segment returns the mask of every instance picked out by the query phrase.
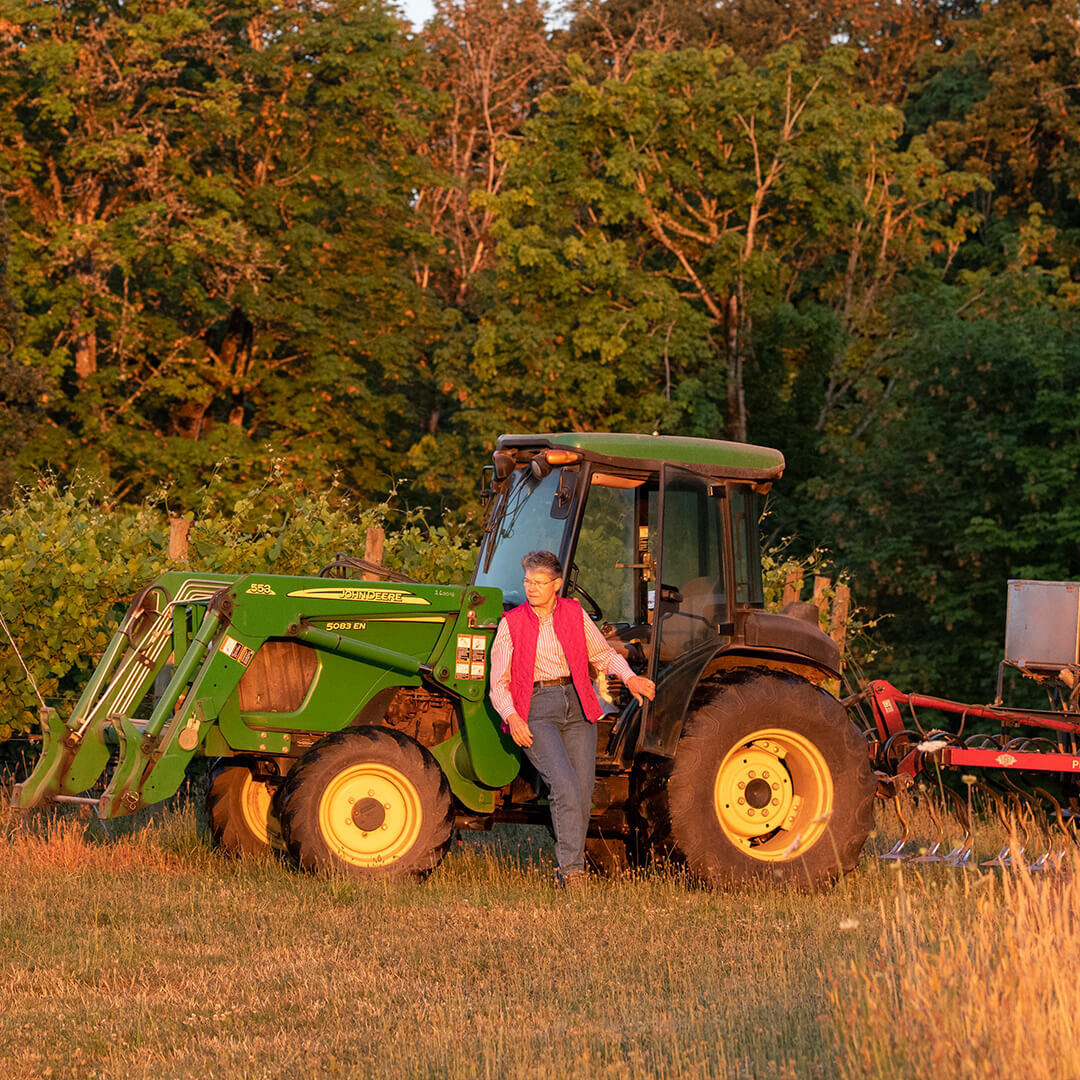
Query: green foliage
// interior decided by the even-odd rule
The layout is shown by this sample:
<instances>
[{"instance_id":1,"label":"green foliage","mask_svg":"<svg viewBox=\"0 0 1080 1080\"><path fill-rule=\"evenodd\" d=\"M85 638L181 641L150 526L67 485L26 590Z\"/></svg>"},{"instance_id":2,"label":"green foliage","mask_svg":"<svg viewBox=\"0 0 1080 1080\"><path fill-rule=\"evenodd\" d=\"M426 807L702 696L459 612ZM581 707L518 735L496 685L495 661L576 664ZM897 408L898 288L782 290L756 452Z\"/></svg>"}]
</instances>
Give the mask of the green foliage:
<instances>
[{"instance_id":1,"label":"green foliage","mask_svg":"<svg viewBox=\"0 0 1080 1080\"><path fill-rule=\"evenodd\" d=\"M12 279L19 281L24 314L17 362L32 365L49 383L47 426L21 453L23 465L95 471L121 496L135 503L164 481L187 506L208 469L227 456L229 481L240 491L256 483L272 439L290 474L323 483L342 471L358 491L379 492L395 465L394 443L417 421L404 387L427 316L425 299L408 277L410 199L424 163L405 148L422 95L415 82L417 56L390 10L363 0L343 0L331 6L249 0L239 7L210 0L124 5L80 1L6 4L0 39L0 175L13 223Z\"/></svg>"},{"instance_id":2,"label":"green foliage","mask_svg":"<svg viewBox=\"0 0 1080 1080\"><path fill-rule=\"evenodd\" d=\"M815 598L818 605L819 626L828 635L842 627L837 623L835 604L839 586L849 588L849 605L843 625L842 661L846 670L853 668L857 676L880 655L882 644L880 638L881 615L872 615L856 596L851 596L852 576L847 570L837 570L835 555L822 545L806 551L796 544L794 536L767 542L762 552L762 566L766 610L779 611L783 609L785 593L790 586L804 603ZM818 577L823 577L829 582L816 599L811 592Z\"/></svg>"},{"instance_id":3,"label":"green foliage","mask_svg":"<svg viewBox=\"0 0 1080 1080\"><path fill-rule=\"evenodd\" d=\"M10 228L4 204L0 198L0 501L9 492L15 481L14 457L38 432L42 402L46 397L45 382L37 369L16 359L15 350L18 337L19 310L9 283Z\"/></svg>"},{"instance_id":4,"label":"green foliage","mask_svg":"<svg viewBox=\"0 0 1080 1080\"><path fill-rule=\"evenodd\" d=\"M7 0L0 21L0 240L0 496L47 465L67 484L76 470L103 479L102 497L137 508L167 485L175 512L202 514L204 477L218 464L220 512L258 491L272 466L311 498L337 478L360 498L378 497L391 477L409 475L403 502L425 501L459 521L476 512L475 467L502 431L577 429L647 431L752 439L782 448L789 466L774 503L779 530L834 549L861 602L899 617L888 625L898 678L972 682L997 653L1004 574L1076 574L1072 501L1074 426L1071 343L1080 239L1080 74L1072 0L818 5L739 0L708 10L685 0L572 0L566 27L547 31L537 0L438 0L436 20L414 37L383 0L108 3L104 0ZM955 662L933 641L951 626Z\"/></svg>"},{"instance_id":5,"label":"green foliage","mask_svg":"<svg viewBox=\"0 0 1080 1080\"><path fill-rule=\"evenodd\" d=\"M466 538L443 527L429 528L419 512L396 510L393 498L377 505L357 505L336 490L314 495L274 471L261 491L238 499L219 476L204 490L189 533L189 561L178 566L168 560L169 524L163 492L134 506L113 503L100 480L77 479L75 484L62 486L54 476L43 476L35 486L16 489L10 505L0 511L0 608L21 655L46 701L66 715L112 635L132 595L167 569L178 568L237 574L262 570L286 574L315 574L339 552L363 555L367 529L377 527L386 530L385 564L425 581L461 583L470 577L474 554ZM5 635L0 642L0 740L17 731L36 729L37 697Z\"/></svg>"},{"instance_id":6,"label":"green foliage","mask_svg":"<svg viewBox=\"0 0 1080 1080\"><path fill-rule=\"evenodd\" d=\"M837 465L835 474L806 485L821 504L814 534L835 545L837 561L849 569L876 610L896 613L890 628L893 679L897 684L988 697L1003 650L1006 583L1009 578L1073 579L1080 575L1080 504L1076 479L1080 452L1080 364L1071 286L1062 274L1049 272L1031 261L1035 251L1020 249L1008 273L967 275L931 296L908 298L905 334L875 387L868 384L828 443ZM1027 238L1032 241L1048 235L1034 225Z\"/></svg>"},{"instance_id":7,"label":"green foliage","mask_svg":"<svg viewBox=\"0 0 1080 1080\"><path fill-rule=\"evenodd\" d=\"M853 94L851 50L835 49L810 62L789 46L749 65L726 49L640 53L629 76L600 78L571 58L569 87L548 97L507 154L509 166L502 192L491 200L500 264L477 289L473 320L459 319L435 359L452 431L413 449L416 467L436 462L440 445L459 461L465 448L489 448L500 431L526 428L649 431L771 440L777 426L793 440L792 455L802 466L806 419L816 420L889 332L885 307L909 274L966 236L971 218L952 204L978 181L968 174L947 171L919 139L899 149L900 113Z\"/></svg>"}]
</instances>

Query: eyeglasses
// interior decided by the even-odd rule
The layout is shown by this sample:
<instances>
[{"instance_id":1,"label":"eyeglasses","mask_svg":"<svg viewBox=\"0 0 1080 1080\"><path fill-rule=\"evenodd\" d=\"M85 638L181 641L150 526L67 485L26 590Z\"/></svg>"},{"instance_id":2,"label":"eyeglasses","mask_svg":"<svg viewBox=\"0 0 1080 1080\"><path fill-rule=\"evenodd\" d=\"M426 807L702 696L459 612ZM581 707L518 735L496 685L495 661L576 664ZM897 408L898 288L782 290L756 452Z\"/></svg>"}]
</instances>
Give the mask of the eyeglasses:
<instances>
[{"instance_id":1,"label":"eyeglasses","mask_svg":"<svg viewBox=\"0 0 1080 1080\"><path fill-rule=\"evenodd\" d=\"M533 587L544 587L552 584L558 578L544 579L538 579L525 577L524 580L524 584L526 588Z\"/></svg>"}]
</instances>

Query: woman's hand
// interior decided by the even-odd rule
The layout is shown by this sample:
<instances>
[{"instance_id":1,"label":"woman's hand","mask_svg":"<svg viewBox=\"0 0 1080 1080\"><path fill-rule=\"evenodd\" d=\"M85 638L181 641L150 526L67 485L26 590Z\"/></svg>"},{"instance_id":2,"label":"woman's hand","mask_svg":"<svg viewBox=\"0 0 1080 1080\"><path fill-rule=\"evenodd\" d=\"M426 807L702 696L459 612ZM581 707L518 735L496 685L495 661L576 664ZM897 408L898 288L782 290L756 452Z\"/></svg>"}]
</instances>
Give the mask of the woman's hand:
<instances>
[{"instance_id":1,"label":"woman's hand","mask_svg":"<svg viewBox=\"0 0 1080 1080\"><path fill-rule=\"evenodd\" d=\"M645 697L654 701L656 688L654 682L643 676L635 675L629 679L626 684L627 688L637 701L639 705L643 705Z\"/></svg>"},{"instance_id":2,"label":"woman's hand","mask_svg":"<svg viewBox=\"0 0 1080 1080\"><path fill-rule=\"evenodd\" d=\"M519 715L515 712L508 718L507 722L511 736L516 744L524 748L530 747L533 741L533 737L526 721Z\"/></svg>"}]
</instances>

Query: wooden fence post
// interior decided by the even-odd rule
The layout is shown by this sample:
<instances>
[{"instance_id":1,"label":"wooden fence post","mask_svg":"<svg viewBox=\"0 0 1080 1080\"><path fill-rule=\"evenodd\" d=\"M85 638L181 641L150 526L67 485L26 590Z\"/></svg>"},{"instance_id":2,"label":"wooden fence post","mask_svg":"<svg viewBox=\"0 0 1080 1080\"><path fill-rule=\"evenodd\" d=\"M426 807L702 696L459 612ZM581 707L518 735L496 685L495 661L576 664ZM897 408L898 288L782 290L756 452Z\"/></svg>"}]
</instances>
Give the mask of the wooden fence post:
<instances>
[{"instance_id":1,"label":"wooden fence post","mask_svg":"<svg viewBox=\"0 0 1080 1080\"><path fill-rule=\"evenodd\" d=\"M187 561L189 556L188 545L188 537L192 522L186 518L170 517L169 522L170 530L168 548L168 557L170 561Z\"/></svg>"},{"instance_id":2,"label":"wooden fence post","mask_svg":"<svg viewBox=\"0 0 1080 1080\"><path fill-rule=\"evenodd\" d=\"M831 637L842 652L845 644L847 624L850 605L850 590L848 586L839 583L836 588L832 614L832 624Z\"/></svg>"},{"instance_id":3,"label":"wooden fence post","mask_svg":"<svg viewBox=\"0 0 1080 1080\"><path fill-rule=\"evenodd\" d=\"M783 607L800 599L803 581L801 570L797 569L790 569L787 574L785 580L783 594Z\"/></svg>"},{"instance_id":4,"label":"wooden fence post","mask_svg":"<svg viewBox=\"0 0 1080 1080\"><path fill-rule=\"evenodd\" d=\"M367 562L381 567L384 553L385 537L384 529L377 527L368 528L366 533L364 558ZM377 575L369 575L368 580L381 580Z\"/></svg>"},{"instance_id":5,"label":"wooden fence post","mask_svg":"<svg viewBox=\"0 0 1080 1080\"><path fill-rule=\"evenodd\" d=\"M813 592L813 603L818 610L820 619L828 623L828 602L826 594L831 584L830 578L818 575L814 577Z\"/></svg>"}]
</instances>

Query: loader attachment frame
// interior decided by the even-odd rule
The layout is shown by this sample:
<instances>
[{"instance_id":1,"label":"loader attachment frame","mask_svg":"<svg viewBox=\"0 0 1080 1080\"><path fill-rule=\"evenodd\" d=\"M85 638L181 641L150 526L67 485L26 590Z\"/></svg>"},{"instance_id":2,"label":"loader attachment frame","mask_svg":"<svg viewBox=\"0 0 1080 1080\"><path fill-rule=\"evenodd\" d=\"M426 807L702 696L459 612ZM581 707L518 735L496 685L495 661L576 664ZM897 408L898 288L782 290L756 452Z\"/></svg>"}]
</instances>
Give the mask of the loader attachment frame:
<instances>
[{"instance_id":1,"label":"loader attachment frame","mask_svg":"<svg viewBox=\"0 0 1080 1080\"><path fill-rule=\"evenodd\" d=\"M113 744L119 743L119 758L97 807L101 818L118 817L175 794L196 754L297 757L318 738L354 723L366 705L386 690L425 685L457 702L458 728L438 755L454 793L472 810L492 810L495 791L517 776L521 755L499 725L486 697L488 651L502 610L500 590L463 586L438 587L382 582L332 585L323 579L266 575L198 577L176 573L166 575L138 595L72 716L63 724L55 714L46 717L45 751L30 778L15 790L13 803L23 809L91 788L109 763ZM243 711L238 688L257 653L272 640L312 650L314 673L299 705L286 710ZM176 665L147 719L136 714L170 660Z\"/></svg>"},{"instance_id":2,"label":"loader attachment frame","mask_svg":"<svg viewBox=\"0 0 1080 1080\"><path fill-rule=\"evenodd\" d=\"M123 717L136 732L141 724L132 715L151 690L171 655L185 655L190 621L201 622L210 598L234 580L230 576L169 572L137 594L66 723L51 709L42 717L43 749L33 773L14 789L12 803L19 808L28 808L59 797L72 797L92 787L106 767L119 736L117 725Z\"/></svg>"}]
</instances>

